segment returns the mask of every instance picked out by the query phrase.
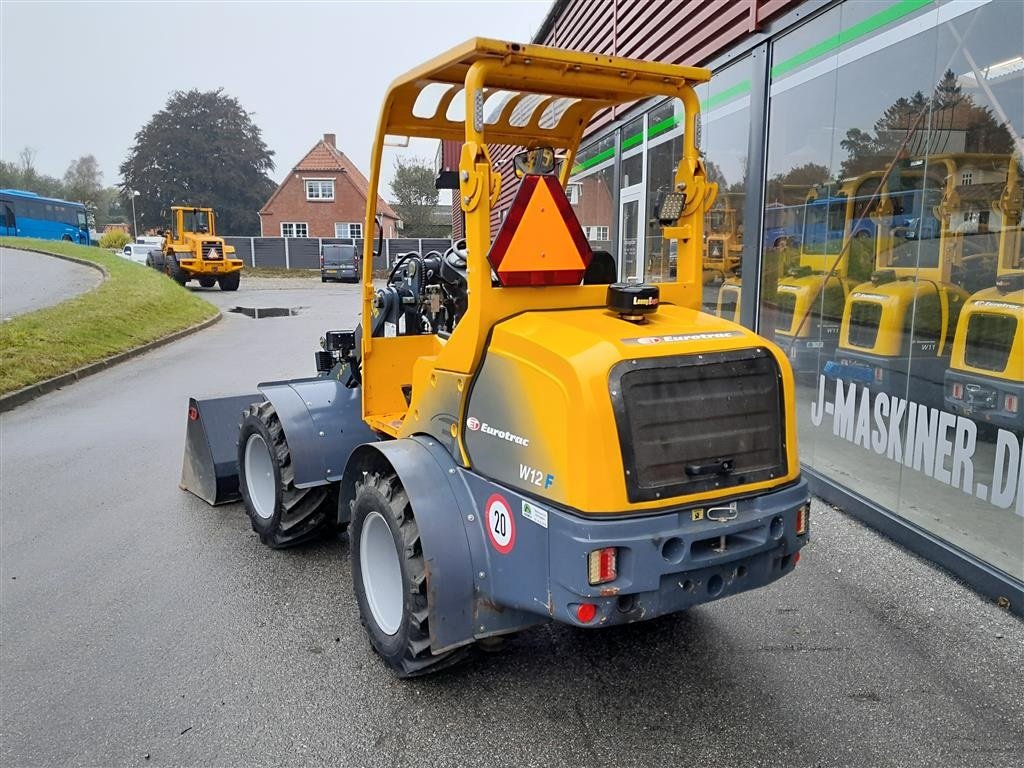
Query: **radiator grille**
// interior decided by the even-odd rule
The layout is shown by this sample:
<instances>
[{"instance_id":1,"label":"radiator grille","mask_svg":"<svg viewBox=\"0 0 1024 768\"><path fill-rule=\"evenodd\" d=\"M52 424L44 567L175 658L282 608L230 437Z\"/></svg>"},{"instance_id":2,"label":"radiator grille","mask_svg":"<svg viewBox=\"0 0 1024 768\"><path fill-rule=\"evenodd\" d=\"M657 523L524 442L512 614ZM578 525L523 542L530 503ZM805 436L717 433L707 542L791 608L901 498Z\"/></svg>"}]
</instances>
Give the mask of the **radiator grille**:
<instances>
[{"instance_id":1,"label":"radiator grille","mask_svg":"<svg viewBox=\"0 0 1024 768\"><path fill-rule=\"evenodd\" d=\"M202 254L204 259L211 260L209 259L218 260L223 259L224 253L223 255L224 246L218 241L204 241L202 247Z\"/></svg>"},{"instance_id":2,"label":"radiator grille","mask_svg":"<svg viewBox=\"0 0 1024 768\"><path fill-rule=\"evenodd\" d=\"M877 338L882 311L882 305L872 302L854 301L851 306L851 311L849 333L849 345L869 349L874 347Z\"/></svg>"},{"instance_id":3,"label":"radiator grille","mask_svg":"<svg viewBox=\"0 0 1024 768\"><path fill-rule=\"evenodd\" d=\"M787 473L783 408L779 369L773 357L764 350L747 350L622 362L611 371L610 383L630 501L644 501L754 483L780 477Z\"/></svg>"},{"instance_id":4,"label":"radiator grille","mask_svg":"<svg viewBox=\"0 0 1024 768\"><path fill-rule=\"evenodd\" d=\"M1006 369L1017 328L1017 320L1014 316L983 313L974 313L969 317L965 348L965 360L967 364L977 368L1000 372Z\"/></svg>"}]
</instances>

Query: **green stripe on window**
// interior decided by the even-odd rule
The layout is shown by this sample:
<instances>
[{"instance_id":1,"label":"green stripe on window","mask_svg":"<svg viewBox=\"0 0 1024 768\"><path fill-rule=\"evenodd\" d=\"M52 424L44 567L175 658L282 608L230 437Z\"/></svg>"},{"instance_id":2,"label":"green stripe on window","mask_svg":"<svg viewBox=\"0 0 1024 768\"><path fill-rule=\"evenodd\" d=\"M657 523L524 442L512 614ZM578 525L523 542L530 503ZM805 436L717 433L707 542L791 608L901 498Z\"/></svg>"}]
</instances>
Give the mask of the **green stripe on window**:
<instances>
[{"instance_id":1,"label":"green stripe on window","mask_svg":"<svg viewBox=\"0 0 1024 768\"><path fill-rule=\"evenodd\" d=\"M751 86L751 80L743 80L735 85L709 97L701 103L702 110L707 111L744 94L749 93Z\"/></svg>"},{"instance_id":2,"label":"green stripe on window","mask_svg":"<svg viewBox=\"0 0 1024 768\"><path fill-rule=\"evenodd\" d=\"M813 46L771 67L771 78L775 78L846 44L875 31L934 2L934 0L899 0L888 8ZM701 102L701 109L707 111L748 93L751 88L751 80L744 80L710 97ZM615 148L609 148L576 165L570 170L573 175L595 166L613 157ZM652 138L679 125L679 116L671 116L647 128L647 138ZM622 140L621 150L627 150L640 144L643 138L641 131Z\"/></svg>"},{"instance_id":3,"label":"green stripe on window","mask_svg":"<svg viewBox=\"0 0 1024 768\"><path fill-rule=\"evenodd\" d=\"M771 75L773 79L840 47L845 44L870 33L925 6L932 4L933 0L900 0L888 8L868 18L777 64L771 68Z\"/></svg>"}]
</instances>

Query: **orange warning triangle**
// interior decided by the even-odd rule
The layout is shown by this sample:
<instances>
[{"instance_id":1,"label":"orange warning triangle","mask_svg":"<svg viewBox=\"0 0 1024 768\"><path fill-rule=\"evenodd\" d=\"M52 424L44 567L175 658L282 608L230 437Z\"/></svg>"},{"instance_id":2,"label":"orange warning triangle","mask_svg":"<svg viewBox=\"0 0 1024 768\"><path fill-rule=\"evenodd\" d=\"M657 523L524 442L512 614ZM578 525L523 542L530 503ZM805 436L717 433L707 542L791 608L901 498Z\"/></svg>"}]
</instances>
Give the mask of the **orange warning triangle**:
<instances>
[{"instance_id":1,"label":"orange warning triangle","mask_svg":"<svg viewBox=\"0 0 1024 768\"><path fill-rule=\"evenodd\" d=\"M492 247L489 259L503 285L555 285L578 284L591 258L590 247L557 179L552 176L526 176Z\"/></svg>"}]
</instances>

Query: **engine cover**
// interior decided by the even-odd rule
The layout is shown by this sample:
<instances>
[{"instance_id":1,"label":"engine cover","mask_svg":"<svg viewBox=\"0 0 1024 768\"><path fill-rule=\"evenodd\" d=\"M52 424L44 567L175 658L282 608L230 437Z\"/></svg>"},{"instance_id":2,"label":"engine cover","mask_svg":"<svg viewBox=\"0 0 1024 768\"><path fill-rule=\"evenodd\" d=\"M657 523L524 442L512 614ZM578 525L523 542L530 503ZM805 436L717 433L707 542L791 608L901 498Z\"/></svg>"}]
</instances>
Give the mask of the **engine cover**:
<instances>
[{"instance_id":1,"label":"engine cover","mask_svg":"<svg viewBox=\"0 0 1024 768\"><path fill-rule=\"evenodd\" d=\"M482 475L535 496L586 513L623 514L759 491L791 482L799 476L792 372L783 353L771 343L732 322L676 306L664 305L643 324L627 322L605 308L527 312L495 325L481 366L471 386L462 437L471 467Z\"/></svg>"}]
</instances>

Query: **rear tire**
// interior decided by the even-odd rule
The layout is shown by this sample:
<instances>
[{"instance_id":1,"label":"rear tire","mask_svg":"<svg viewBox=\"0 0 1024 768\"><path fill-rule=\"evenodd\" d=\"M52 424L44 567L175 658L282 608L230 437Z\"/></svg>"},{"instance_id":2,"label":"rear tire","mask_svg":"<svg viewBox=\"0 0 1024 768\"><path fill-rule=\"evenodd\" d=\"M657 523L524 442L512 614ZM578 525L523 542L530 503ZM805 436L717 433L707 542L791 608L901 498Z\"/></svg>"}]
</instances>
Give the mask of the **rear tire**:
<instances>
[{"instance_id":1,"label":"rear tire","mask_svg":"<svg viewBox=\"0 0 1024 768\"><path fill-rule=\"evenodd\" d=\"M269 401L251 404L244 414L238 441L239 488L253 529L267 546L277 549L293 546L317 537L331 527L333 506L327 503L329 492L327 485L301 490L295 487L289 447L276 411Z\"/></svg>"},{"instance_id":2,"label":"rear tire","mask_svg":"<svg viewBox=\"0 0 1024 768\"><path fill-rule=\"evenodd\" d=\"M234 291L238 290L240 282L240 272L234 272L229 274L219 277L217 281L221 290L224 291Z\"/></svg>"},{"instance_id":3,"label":"rear tire","mask_svg":"<svg viewBox=\"0 0 1024 768\"><path fill-rule=\"evenodd\" d=\"M357 482L349 531L353 586L360 612L360 618L374 650L401 677L412 677L440 670L462 659L465 654L461 649L436 656L431 653L428 619L428 579L419 531L409 499L396 475L371 472Z\"/></svg>"}]
</instances>

